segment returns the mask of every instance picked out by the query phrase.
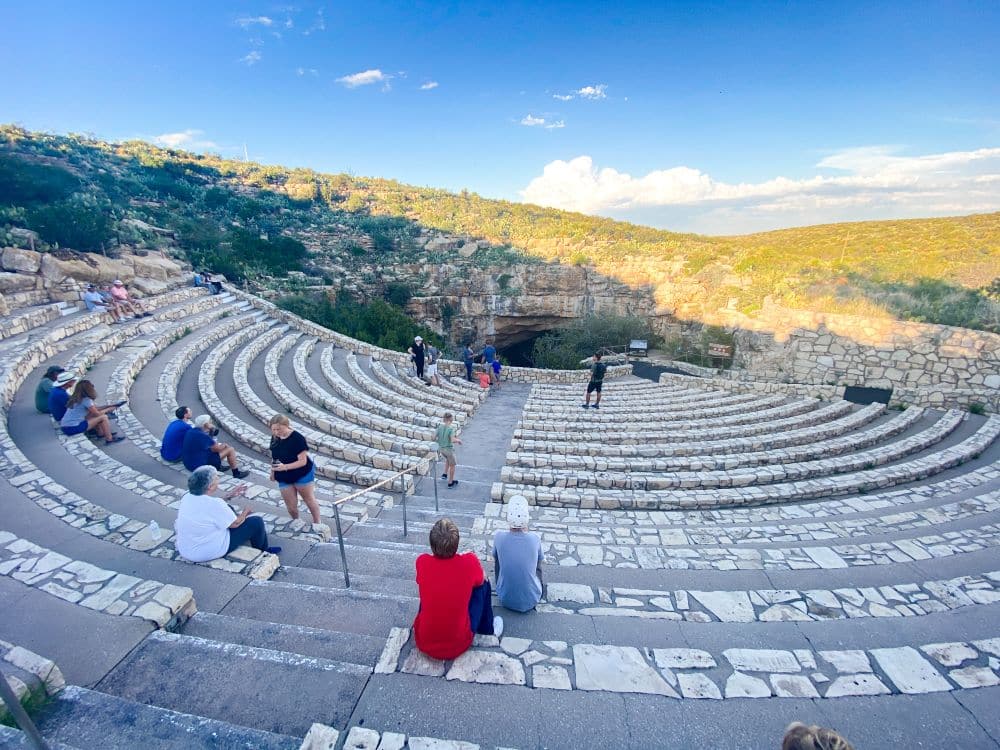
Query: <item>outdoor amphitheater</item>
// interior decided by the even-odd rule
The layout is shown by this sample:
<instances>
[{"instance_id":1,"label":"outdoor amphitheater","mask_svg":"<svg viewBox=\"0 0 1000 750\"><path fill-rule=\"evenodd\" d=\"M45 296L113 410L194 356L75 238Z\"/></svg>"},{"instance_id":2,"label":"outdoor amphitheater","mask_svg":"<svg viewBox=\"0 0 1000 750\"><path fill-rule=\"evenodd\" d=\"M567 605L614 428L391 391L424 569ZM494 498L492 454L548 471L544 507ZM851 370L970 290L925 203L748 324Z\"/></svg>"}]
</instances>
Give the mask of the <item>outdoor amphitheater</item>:
<instances>
[{"instance_id":1,"label":"outdoor amphitheater","mask_svg":"<svg viewBox=\"0 0 1000 750\"><path fill-rule=\"evenodd\" d=\"M915 406L899 409L741 386L723 389L694 376L641 380L626 366L609 368L600 409L580 409L587 372L514 369L493 393L465 380L461 362L443 363L441 387L428 387L407 371L407 357L321 328L250 294L181 287L145 299L152 316L116 326L69 303L27 298L10 307L0 326L0 475L0 651L4 673L52 748L223 748L395 750L775 747L792 720L836 728L857 747L994 747L1000 701L1000 416ZM455 661L434 661L416 650L410 628L419 605L413 567L437 518L450 517L491 577L493 533L506 527L503 504L516 494L527 497L544 552L545 596L533 613L506 612L503 637L481 636ZM211 416L251 474L243 481L224 474L223 490L247 482L249 505L263 518L278 555L245 547L207 564L187 563L175 549L174 522L189 472L159 458L160 437L179 404ZM104 403L124 401L116 424L127 440L110 446L82 435L68 437L34 409L33 390L50 364L87 373ZM287 414L314 455L322 524L290 519L270 475L268 419ZM445 487L436 458L435 428L445 411L454 412L459 434L457 486ZM30 747L21 731L0 725L0 747Z\"/></svg>"}]
</instances>

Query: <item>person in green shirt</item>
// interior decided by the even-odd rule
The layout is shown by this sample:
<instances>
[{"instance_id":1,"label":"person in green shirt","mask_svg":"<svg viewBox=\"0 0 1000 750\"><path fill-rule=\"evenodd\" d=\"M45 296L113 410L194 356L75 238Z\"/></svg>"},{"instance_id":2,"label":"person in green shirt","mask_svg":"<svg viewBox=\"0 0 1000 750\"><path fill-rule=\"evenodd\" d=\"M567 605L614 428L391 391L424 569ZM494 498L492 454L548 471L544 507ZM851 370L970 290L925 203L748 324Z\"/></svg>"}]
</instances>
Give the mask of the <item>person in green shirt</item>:
<instances>
[{"instance_id":1,"label":"person in green shirt","mask_svg":"<svg viewBox=\"0 0 1000 750\"><path fill-rule=\"evenodd\" d=\"M445 461L445 471L440 478L449 480L447 485L450 489L459 483L454 478L456 466L456 459L454 451L454 444L462 444L461 440L454 436L457 429L453 424L453 415L447 411L443 416L443 423L437 427L436 438L439 454Z\"/></svg>"},{"instance_id":2,"label":"person in green shirt","mask_svg":"<svg viewBox=\"0 0 1000 750\"><path fill-rule=\"evenodd\" d=\"M36 388L35 395L35 404L36 410L40 413L50 413L49 408L49 395L56 379L59 374L64 372L64 368L54 365L49 367Z\"/></svg>"},{"instance_id":3,"label":"person in green shirt","mask_svg":"<svg viewBox=\"0 0 1000 750\"><path fill-rule=\"evenodd\" d=\"M603 379L608 366L601 361L601 354L596 352L593 356L593 363L591 367L591 375L587 387L585 401L582 407L586 409L590 406L590 401L592 392L596 391L596 399L593 408L598 409L601 400Z\"/></svg>"}]
</instances>

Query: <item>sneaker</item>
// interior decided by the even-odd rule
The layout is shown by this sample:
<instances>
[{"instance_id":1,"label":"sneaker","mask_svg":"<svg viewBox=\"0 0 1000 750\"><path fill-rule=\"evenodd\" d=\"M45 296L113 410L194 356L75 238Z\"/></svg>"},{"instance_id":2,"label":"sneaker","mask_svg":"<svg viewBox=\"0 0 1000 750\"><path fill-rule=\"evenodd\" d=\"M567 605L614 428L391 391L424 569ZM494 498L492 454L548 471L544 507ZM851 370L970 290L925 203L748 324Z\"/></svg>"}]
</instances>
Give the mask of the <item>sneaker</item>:
<instances>
[{"instance_id":1,"label":"sneaker","mask_svg":"<svg viewBox=\"0 0 1000 750\"><path fill-rule=\"evenodd\" d=\"M442 473L441 478L442 479L447 479L447 473Z\"/></svg>"},{"instance_id":2,"label":"sneaker","mask_svg":"<svg viewBox=\"0 0 1000 750\"><path fill-rule=\"evenodd\" d=\"M148 312L144 312L141 317L151 317L152 315L152 313Z\"/></svg>"},{"instance_id":3,"label":"sneaker","mask_svg":"<svg viewBox=\"0 0 1000 750\"><path fill-rule=\"evenodd\" d=\"M447 486L449 488L451 488L458 484L458 480L454 480L450 482L449 482Z\"/></svg>"},{"instance_id":4,"label":"sneaker","mask_svg":"<svg viewBox=\"0 0 1000 750\"><path fill-rule=\"evenodd\" d=\"M271 554L278 554L282 551L282 547L278 546L267 547L266 552L267 552Z\"/></svg>"},{"instance_id":5,"label":"sneaker","mask_svg":"<svg viewBox=\"0 0 1000 750\"><path fill-rule=\"evenodd\" d=\"M106 441L106 445L109 445L124 441L127 439L123 436L115 436L111 439Z\"/></svg>"},{"instance_id":6,"label":"sneaker","mask_svg":"<svg viewBox=\"0 0 1000 750\"><path fill-rule=\"evenodd\" d=\"M585 404L581 404L581 407L585 409L589 408L589 404L583 403Z\"/></svg>"},{"instance_id":7,"label":"sneaker","mask_svg":"<svg viewBox=\"0 0 1000 750\"><path fill-rule=\"evenodd\" d=\"M494 616L493 623L494 635L499 639L502 635L504 628L504 622L502 616Z\"/></svg>"},{"instance_id":8,"label":"sneaker","mask_svg":"<svg viewBox=\"0 0 1000 750\"><path fill-rule=\"evenodd\" d=\"M249 476L250 472L246 470L233 469L232 474L234 478L241 479L245 478Z\"/></svg>"},{"instance_id":9,"label":"sneaker","mask_svg":"<svg viewBox=\"0 0 1000 750\"><path fill-rule=\"evenodd\" d=\"M595 403L592 408L597 409L599 409L599 404L597 404Z\"/></svg>"}]
</instances>

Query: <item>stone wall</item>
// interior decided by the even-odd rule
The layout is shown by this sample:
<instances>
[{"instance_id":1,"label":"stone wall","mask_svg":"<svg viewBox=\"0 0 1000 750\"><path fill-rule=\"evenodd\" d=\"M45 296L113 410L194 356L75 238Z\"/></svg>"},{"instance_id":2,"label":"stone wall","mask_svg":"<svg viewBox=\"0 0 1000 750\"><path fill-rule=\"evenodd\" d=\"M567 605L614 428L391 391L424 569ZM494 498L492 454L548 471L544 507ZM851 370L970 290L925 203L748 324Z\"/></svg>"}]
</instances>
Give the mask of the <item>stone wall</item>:
<instances>
[{"instance_id":1,"label":"stone wall","mask_svg":"<svg viewBox=\"0 0 1000 750\"><path fill-rule=\"evenodd\" d=\"M159 294L190 281L182 263L157 252L150 252L144 255L124 254L117 259L94 254L62 250L43 253L15 247L0 248L0 314L6 314L17 308L59 301L79 301L81 292L87 283L109 284L116 279L122 279L136 297Z\"/></svg>"}]
</instances>

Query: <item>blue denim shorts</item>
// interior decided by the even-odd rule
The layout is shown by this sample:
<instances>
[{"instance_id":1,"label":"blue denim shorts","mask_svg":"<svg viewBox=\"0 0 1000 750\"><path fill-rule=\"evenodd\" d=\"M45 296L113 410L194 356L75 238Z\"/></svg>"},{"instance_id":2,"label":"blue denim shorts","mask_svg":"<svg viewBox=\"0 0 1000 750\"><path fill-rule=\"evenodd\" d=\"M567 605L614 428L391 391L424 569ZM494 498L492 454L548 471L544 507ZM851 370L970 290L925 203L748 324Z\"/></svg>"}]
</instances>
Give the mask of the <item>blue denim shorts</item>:
<instances>
[{"instance_id":1,"label":"blue denim shorts","mask_svg":"<svg viewBox=\"0 0 1000 750\"><path fill-rule=\"evenodd\" d=\"M281 489L294 486L306 485L315 481L315 463L308 473L294 482L288 483L279 481L278 485Z\"/></svg>"}]
</instances>

